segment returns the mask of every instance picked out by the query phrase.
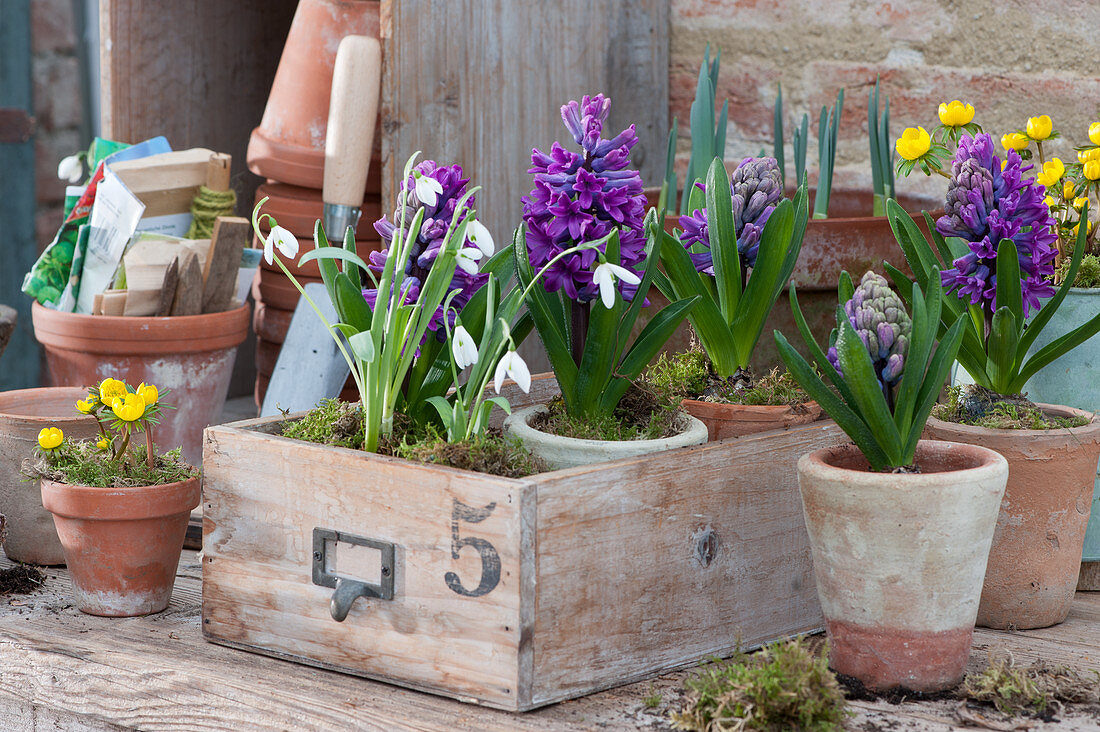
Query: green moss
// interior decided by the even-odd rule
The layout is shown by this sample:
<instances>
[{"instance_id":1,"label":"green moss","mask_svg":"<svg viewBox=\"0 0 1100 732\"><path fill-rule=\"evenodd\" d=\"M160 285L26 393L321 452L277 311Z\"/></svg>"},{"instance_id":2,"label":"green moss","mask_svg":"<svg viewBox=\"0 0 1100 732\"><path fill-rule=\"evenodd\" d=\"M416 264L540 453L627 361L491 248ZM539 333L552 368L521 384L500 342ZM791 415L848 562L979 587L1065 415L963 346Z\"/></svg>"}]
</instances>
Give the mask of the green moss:
<instances>
[{"instance_id":1,"label":"green moss","mask_svg":"<svg viewBox=\"0 0 1100 732\"><path fill-rule=\"evenodd\" d=\"M1100 256L1092 254L1084 254L1073 284L1074 287L1083 288L1100 288ZM1068 258L1063 260L1056 273L1056 281L1062 282L1068 273L1070 262Z\"/></svg>"},{"instance_id":2,"label":"green moss","mask_svg":"<svg viewBox=\"0 0 1100 732\"><path fill-rule=\"evenodd\" d=\"M634 386L621 401L619 406L612 415L600 415L588 417L572 417L566 413L564 402L560 396L553 399L547 405L549 411L535 417L531 422L532 427L541 431L569 438L609 441L621 441L659 439L677 434L682 412L676 406L657 396L655 392L641 390Z\"/></svg>"},{"instance_id":3,"label":"green moss","mask_svg":"<svg viewBox=\"0 0 1100 732\"><path fill-rule=\"evenodd\" d=\"M541 472L547 468L527 451L520 442L507 440L498 434L484 434L465 441L449 442L433 428L415 430L407 419L398 414L395 418L394 434L380 445L379 453L425 463L430 463L508 477L521 477ZM305 441L361 450L364 439L363 416L359 404L326 399L300 419L286 424L282 431L283 436Z\"/></svg>"},{"instance_id":4,"label":"green moss","mask_svg":"<svg viewBox=\"0 0 1100 732\"><path fill-rule=\"evenodd\" d=\"M1025 667L1018 667L1010 655L992 658L987 668L979 673L966 675L959 695L965 699L991 705L1004 714L1014 715L1024 713L1039 715L1062 704L1095 704L1100 702L1100 672L1092 671L1090 678L1067 666L1053 666L1040 661Z\"/></svg>"},{"instance_id":5,"label":"green moss","mask_svg":"<svg viewBox=\"0 0 1100 732\"><path fill-rule=\"evenodd\" d=\"M797 383L789 373L775 369L759 379L754 379L748 374L739 374L727 379L721 379L714 372L704 351L694 349L668 357L662 354L658 361L647 371L645 378L659 394L676 401L687 398L713 402L748 405L795 405L810 401L810 397Z\"/></svg>"},{"instance_id":6,"label":"green moss","mask_svg":"<svg viewBox=\"0 0 1100 732\"><path fill-rule=\"evenodd\" d=\"M756 654L744 655L725 663L713 665L684 681L687 693L683 709L670 715L674 729L708 732L720 730L797 730L818 731L839 730L848 715L843 691L828 666L827 654L816 655L803 638L767 645Z\"/></svg>"},{"instance_id":7,"label":"green moss","mask_svg":"<svg viewBox=\"0 0 1100 732\"><path fill-rule=\"evenodd\" d=\"M36 458L25 471L29 477L41 477L69 484L97 487L128 487L162 485L182 481L199 475L199 470L182 460L181 449L177 448L155 458L154 467L150 468L146 463L146 449L144 445L131 445L127 452L127 456L117 461L111 460L109 452L98 449L93 441L64 442L60 448Z\"/></svg>"},{"instance_id":8,"label":"green moss","mask_svg":"<svg viewBox=\"0 0 1100 732\"><path fill-rule=\"evenodd\" d=\"M1047 415L1037 406L1022 395L1003 396L981 387L970 386L964 387L955 386L948 389L947 401L934 407L931 414L937 418L948 422L978 426L991 429L1013 429L1046 430L1079 427L1089 423L1089 418L1078 416L1065 418Z\"/></svg>"}]
</instances>

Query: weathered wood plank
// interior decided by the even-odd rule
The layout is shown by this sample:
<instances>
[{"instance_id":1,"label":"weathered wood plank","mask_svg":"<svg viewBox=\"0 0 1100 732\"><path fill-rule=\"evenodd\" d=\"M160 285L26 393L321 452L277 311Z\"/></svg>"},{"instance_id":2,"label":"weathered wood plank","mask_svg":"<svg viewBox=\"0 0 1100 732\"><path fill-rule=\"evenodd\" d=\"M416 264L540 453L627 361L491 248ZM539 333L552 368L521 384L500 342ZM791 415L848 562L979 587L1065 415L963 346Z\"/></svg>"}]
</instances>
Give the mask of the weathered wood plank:
<instances>
[{"instance_id":1,"label":"weathered wood plank","mask_svg":"<svg viewBox=\"0 0 1100 732\"><path fill-rule=\"evenodd\" d=\"M304 443L230 427L208 429L204 468L204 631L209 637L319 661L378 678L400 677L413 686L489 700L506 707L515 707L517 695L517 649L519 642L520 523L517 517L524 483ZM317 527L395 543L394 596L392 601L358 600L346 621L337 624L329 615L330 589L312 584L312 531ZM483 570L478 543L464 539L475 522L477 538L494 546L496 582L491 592L472 597L460 593L476 593ZM481 519L470 514L492 506Z\"/></svg>"},{"instance_id":2,"label":"weathered wood plank","mask_svg":"<svg viewBox=\"0 0 1100 732\"><path fill-rule=\"evenodd\" d=\"M539 477L537 548L539 601L534 629L536 704L564 698L579 689L600 688L710 656L730 655L739 644L747 649L781 636L813 631L823 627L795 471L799 455L848 440L833 422L820 422L813 425L663 453L603 467L559 471Z\"/></svg>"}]
</instances>

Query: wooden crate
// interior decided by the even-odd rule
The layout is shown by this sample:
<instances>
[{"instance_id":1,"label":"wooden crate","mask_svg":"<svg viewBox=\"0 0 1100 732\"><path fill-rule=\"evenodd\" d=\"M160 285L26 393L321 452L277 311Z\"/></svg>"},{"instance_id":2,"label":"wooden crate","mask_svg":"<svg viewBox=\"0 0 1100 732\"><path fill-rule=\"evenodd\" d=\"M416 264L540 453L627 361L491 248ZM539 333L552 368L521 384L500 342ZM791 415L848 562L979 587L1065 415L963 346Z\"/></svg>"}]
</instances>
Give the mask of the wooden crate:
<instances>
[{"instance_id":1,"label":"wooden crate","mask_svg":"<svg viewBox=\"0 0 1100 732\"><path fill-rule=\"evenodd\" d=\"M664 670L822 627L795 473L796 459L803 453L847 440L832 422L512 480L291 440L278 435L283 418L268 418L207 428L204 457L203 632L213 642L364 676L508 710L526 710L644 678ZM332 589L314 583L315 530L330 530L393 544L392 600L358 599L342 624L329 615ZM373 582L383 579L379 553L353 566L355 555L373 551L337 543L334 571Z\"/></svg>"}]
</instances>

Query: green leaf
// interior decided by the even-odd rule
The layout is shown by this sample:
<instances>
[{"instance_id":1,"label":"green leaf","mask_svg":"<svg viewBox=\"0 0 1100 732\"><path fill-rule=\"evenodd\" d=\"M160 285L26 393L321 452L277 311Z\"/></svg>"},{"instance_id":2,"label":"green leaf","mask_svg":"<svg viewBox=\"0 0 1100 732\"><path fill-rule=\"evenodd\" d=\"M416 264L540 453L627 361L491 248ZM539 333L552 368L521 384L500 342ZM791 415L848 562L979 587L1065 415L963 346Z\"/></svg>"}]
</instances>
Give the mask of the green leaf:
<instances>
[{"instance_id":1,"label":"green leaf","mask_svg":"<svg viewBox=\"0 0 1100 732\"><path fill-rule=\"evenodd\" d=\"M916 400L924 375L924 369L929 359L939 324L939 302L930 302L938 299L941 293L941 288L931 287L928 304L919 288L913 286L911 304L911 329L905 365L902 376L895 395L894 422L904 436L911 421L916 404Z\"/></svg>"},{"instance_id":2,"label":"green leaf","mask_svg":"<svg viewBox=\"0 0 1100 732\"><path fill-rule=\"evenodd\" d=\"M838 335L836 345L837 355L844 376L843 380L851 390L855 403L863 420L874 432L878 443L891 460L898 459L903 448L901 437L880 387L869 355L864 344L847 318L842 316L838 321Z\"/></svg>"},{"instance_id":3,"label":"green leaf","mask_svg":"<svg viewBox=\"0 0 1100 732\"><path fill-rule=\"evenodd\" d=\"M433 407L434 407L448 432L450 433L453 429L455 420L454 415L455 410L453 405L444 396L435 395L424 400Z\"/></svg>"},{"instance_id":4,"label":"green leaf","mask_svg":"<svg viewBox=\"0 0 1100 732\"><path fill-rule=\"evenodd\" d=\"M919 440L932 408L945 384L961 343L964 325L962 321L957 321L948 331L937 347L927 369L923 374L923 380L915 402L912 419L905 439L904 456L905 464L911 463Z\"/></svg>"},{"instance_id":5,"label":"green leaf","mask_svg":"<svg viewBox=\"0 0 1100 732\"><path fill-rule=\"evenodd\" d=\"M574 395L578 373L578 369L572 358L568 337L568 326L565 313L558 298L546 292L539 282L530 288L526 303L539 336L543 344L562 392ZM529 286L535 274L530 263L523 225L515 230L513 238L514 261L518 280L522 289Z\"/></svg>"},{"instance_id":6,"label":"green leaf","mask_svg":"<svg viewBox=\"0 0 1100 732\"><path fill-rule=\"evenodd\" d=\"M652 318L635 340L619 366L618 373L631 380L636 379L641 372L657 354L700 299L696 297L677 301L664 308Z\"/></svg>"},{"instance_id":7,"label":"green leaf","mask_svg":"<svg viewBox=\"0 0 1100 732\"><path fill-rule=\"evenodd\" d=\"M348 274L341 272L336 275L333 283L333 287L336 297L334 304L342 320L350 324L360 331L367 331L371 330L372 311L363 296L361 288L356 287L352 282Z\"/></svg>"},{"instance_id":8,"label":"green leaf","mask_svg":"<svg viewBox=\"0 0 1100 732\"><path fill-rule=\"evenodd\" d=\"M350 262L343 267L344 271L348 276L355 287L360 290L362 289L361 268L369 272L363 265L355 266L349 266ZM349 227L345 234L344 243L344 250L353 255L357 256L355 233L353 229Z\"/></svg>"},{"instance_id":9,"label":"green leaf","mask_svg":"<svg viewBox=\"0 0 1100 732\"><path fill-rule=\"evenodd\" d=\"M357 358L366 363L373 363L377 355L376 345L369 332L360 332L348 338L348 342Z\"/></svg>"},{"instance_id":10,"label":"green leaf","mask_svg":"<svg viewBox=\"0 0 1100 732\"><path fill-rule=\"evenodd\" d=\"M773 156L776 160L781 174L782 181L785 187L787 178L785 163L783 114L782 93L781 83L777 83L777 93L774 106L773 125Z\"/></svg>"},{"instance_id":11,"label":"green leaf","mask_svg":"<svg viewBox=\"0 0 1100 732\"><path fill-rule=\"evenodd\" d=\"M740 255L738 251L729 180L720 158L714 158L707 173L706 186L706 209L711 253L713 261L719 308L727 323L733 324L741 294L741 280Z\"/></svg>"},{"instance_id":12,"label":"green leaf","mask_svg":"<svg viewBox=\"0 0 1100 732\"><path fill-rule=\"evenodd\" d=\"M1087 227L1078 227L1078 233L1071 259L1070 266L1056 294L1042 306L1024 331L1020 341L1019 347L1022 353L1026 353L1030 349L1039 333L1044 329L1067 295L1072 286L1087 247L1086 243ZM1088 220L1088 203L1080 215L1082 220Z\"/></svg>"},{"instance_id":13,"label":"green leaf","mask_svg":"<svg viewBox=\"0 0 1100 732\"><path fill-rule=\"evenodd\" d=\"M876 435L856 412L830 390L805 360L789 343L779 331L774 331L776 346L781 359L794 379L822 408L852 440L863 453L874 470L883 470L889 467L889 459L878 443Z\"/></svg>"},{"instance_id":14,"label":"green leaf","mask_svg":"<svg viewBox=\"0 0 1100 732\"><path fill-rule=\"evenodd\" d=\"M335 277L339 270L333 260L326 258L317 260L323 281L332 303L337 303L334 285ZM317 220L315 224L314 238L315 242L315 248L301 257L299 261L299 266L310 261L309 256L321 251L331 251L336 249L330 246L321 221Z\"/></svg>"},{"instance_id":15,"label":"green leaf","mask_svg":"<svg viewBox=\"0 0 1100 732\"><path fill-rule=\"evenodd\" d=\"M1016 334L1017 339L1022 332L1025 321L1023 310L1022 291L1018 253L1014 241L1006 238L1001 240L998 246L996 262L996 304L997 308L1007 307L1014 317L1014 323L1017 328Z\"/></svg>"},{"instance_id":16,"label":"green leaf","mask_svg":"<svg viewBox=\"0 0 1100 732\"><path fill-rule=\"evenodd\" d=\"M1016 360L1019 332L1016 317L1009 306L998 307L994 314L987 344L988 359L986 369L994 391L1006 394L1015 374L1013 366Z\"/></svg>"},{"instance_id":17,"label":"green leaf","mask_svg":"<svg viewBox=\"0 0 1100 732\"><path fill-rule=\"evenodd\" d=\"M791 241L794 228L794 206L789 200L782 200L770 215L761 235L756 265L752 270L744 293L736 309L731 327L734 337L739 367L747 368L755 346L762 332L767 317L783 285L781 281L782 269Z\"/></svg>"},{"instance_id":18,"label":"green leaf","mask_svg":"<svg viewBox=\"0 0 1100 732\"><path fill-rule=\"evenodd\" d=\"M1100 330L1100 313L1084 324L1046 345L1033 355L1024 365L1016 379L1009 387L1010 391L1005 393L1017 393L1023 389L1026 383L1037 371L1096 335Z\"/></svg>"}]
</instances>

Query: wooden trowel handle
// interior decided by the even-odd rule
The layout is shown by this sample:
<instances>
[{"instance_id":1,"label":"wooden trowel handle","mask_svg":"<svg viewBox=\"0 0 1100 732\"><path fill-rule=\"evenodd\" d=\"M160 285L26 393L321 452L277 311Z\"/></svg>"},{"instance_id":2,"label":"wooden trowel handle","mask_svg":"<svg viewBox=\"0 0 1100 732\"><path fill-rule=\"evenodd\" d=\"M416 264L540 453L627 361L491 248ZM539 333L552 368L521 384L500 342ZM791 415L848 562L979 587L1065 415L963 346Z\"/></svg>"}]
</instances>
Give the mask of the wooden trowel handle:
<instances>
[{"instance_id":1,"label":"wooden trowel handle","mask_svg":"<svg viewBox=\"0 0 1100 732\"><path fill-rule=\"evenodd\" d=\"M361 36L346 36L340 43L335 60L325 148L323 201L327 204L336 204L358 208L362 205L367 174L373 146L381 79L381 48L378 39Z\"/></svg>"}]
</instances>

